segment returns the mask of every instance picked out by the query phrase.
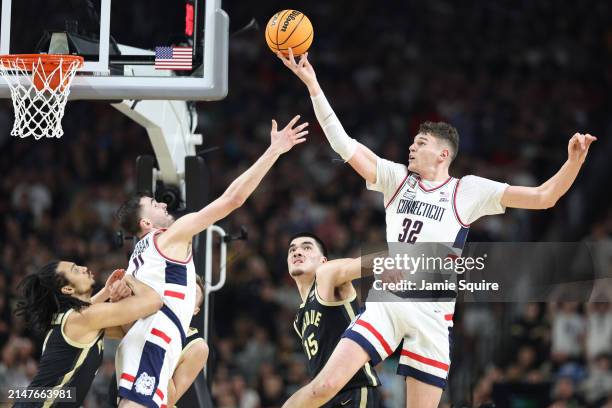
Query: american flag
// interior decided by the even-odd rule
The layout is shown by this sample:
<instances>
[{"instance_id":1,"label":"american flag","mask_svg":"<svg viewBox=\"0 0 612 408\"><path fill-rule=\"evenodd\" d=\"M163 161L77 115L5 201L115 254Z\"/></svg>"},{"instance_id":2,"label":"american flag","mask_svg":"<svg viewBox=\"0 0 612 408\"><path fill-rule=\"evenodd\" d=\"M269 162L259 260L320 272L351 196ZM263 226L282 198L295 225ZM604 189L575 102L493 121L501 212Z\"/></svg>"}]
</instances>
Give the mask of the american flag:
<instances>
[{"instance_id":1,"label":"american flag","mask_svg":"<svg viewBox=\"0 0 612 408\"><path fill-rule=\"evenodd\" d=\"M192 70L192 47L179 47L161 46L156 48L155 61L155 69L164 70Z\"/></svg>"}]
</instances>

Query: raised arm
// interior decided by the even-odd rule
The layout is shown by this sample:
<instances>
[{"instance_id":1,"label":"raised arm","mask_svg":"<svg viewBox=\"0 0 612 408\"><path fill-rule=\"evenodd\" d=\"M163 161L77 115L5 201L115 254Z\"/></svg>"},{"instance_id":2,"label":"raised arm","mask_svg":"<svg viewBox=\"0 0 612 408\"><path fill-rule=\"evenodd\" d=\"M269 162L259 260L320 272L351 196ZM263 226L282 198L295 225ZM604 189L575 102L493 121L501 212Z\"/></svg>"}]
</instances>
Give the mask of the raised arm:
<instances>
[{"instance_id":1,"label":"raised arm","mask_svg":"<svg viewBox=\"0 0 612 408\"><path fill-rule=\"evenodd\" d=\"M273 165L282 154L289 151L292 147L305 141L305 136L309 133L305 129L309 123L304 123L294 127L299 119L299 115L292 119L286 127L278 132L276 120L272 120L271 139L271 144L261 157L246 171L235 180L231 184L221 196L199 211L184 216L176 220L161 237L166 242L177 240L189 240L195 235L199 233L217 221L224 218L237 208L241 207L246 200L256 188Z\"/></svg>"},{"instance_id":2,"label":"raised arm","mask_svg":"<svg viewBox=\"0 0 612 408\"><path fill-rule=\"evenodd\" d=\"M501 204L507 207L529 209L546 209L554 206L558 200L567 192L575 180L581 167L585 160L591 143L597 140L597 138L588 134L581 134L577 133L573 135L568 144L568 159L556 174L540 186L534 187L510 186L506 189L501 199Z\"/></svg>"},{"instance_id":3,"label":"raised arm","mask_svg":"<svg viewBox=\"0 0 612 408\"><path fill-rule=\"evenodd\" d=\"M296 62L290 47L288 57L284 57L279 51L277 57L306 85L310 94L315 114L320 125L333 150L339 154L353 169L367 181L373 184L376 182L377 160L377 155L368 148L348 135L327 100L318 82L314 69L308 60L308 52L302 55L299 62Z\"/></svg>"}]
</instances>

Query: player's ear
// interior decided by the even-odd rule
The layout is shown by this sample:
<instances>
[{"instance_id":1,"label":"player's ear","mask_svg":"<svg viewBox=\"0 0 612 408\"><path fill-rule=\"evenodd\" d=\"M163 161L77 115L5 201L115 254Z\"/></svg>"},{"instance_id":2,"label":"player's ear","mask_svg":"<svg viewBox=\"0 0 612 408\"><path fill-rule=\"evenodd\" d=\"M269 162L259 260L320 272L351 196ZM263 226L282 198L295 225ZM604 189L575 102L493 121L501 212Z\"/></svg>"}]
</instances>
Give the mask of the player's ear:
<instances>
[{"instance_id":1,"label":"player's ear","mask_svg":"<svg viewBox=\"0 0 612 408\"><path fill-rule=\"evenodd\" d=\"M328 260L327 258L323 256L321 259L321 262L324 263L328 261Z\"/></svg>"},{"instance_id":2,"label":"player's ear","mask_svg":"<svg viewBox=\"0 0 612 408\"><path fill-rule=\"evenodd\" d=\"M62 294L67 295L72 295L74 292L74 288L68 285L66 285L61 288L61 290Z\"/></svg>"},{"instance_id":3,"label":"player's ear","mask_svg":"<svg viewBox=\"0 0 612 408\"><path fill-rule=\"evenodd\" d=\"M151 228L153 226L151 221L147 218L143 218L139 221L139 225L142 231L146 231Z\"/></svg>"},{"instance_id":4,"label":"player's ear","mask_svg":"<svg viewBox=\"0 0 612 408\"><path fill-rule=\"evenodd\" d=\"M440 157L440 161L443 161L447 159L450 155L450 153L448 149L443 149L439 157Z\"/></svg>"}]
</instances>

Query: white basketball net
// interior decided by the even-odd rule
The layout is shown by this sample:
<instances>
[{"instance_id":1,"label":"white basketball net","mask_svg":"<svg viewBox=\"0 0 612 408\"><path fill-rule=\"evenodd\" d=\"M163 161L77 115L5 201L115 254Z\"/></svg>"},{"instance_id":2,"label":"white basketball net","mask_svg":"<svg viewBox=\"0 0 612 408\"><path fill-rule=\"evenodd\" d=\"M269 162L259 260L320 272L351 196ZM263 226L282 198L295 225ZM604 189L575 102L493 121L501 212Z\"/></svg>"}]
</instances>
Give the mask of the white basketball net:
<instances>
[{"instance_id":1,"label":"white basketball net","mask_svg":"<svg viewBox=\"0 0 612 408\"><path fill-rule=\"evenodd\" d=\"M78 68L82 62L78 60L64 62L61 58L53 71L45 72L43 68L44 62L39 58L33 61L27 61L23 59L0 59L0 72L9 85L14 109L15 119L11 135L23 138L33 136L37 140L43 137L52 137L59 138L64 134L61 125L61 121L70 90L70 85Z\"/></svg>"}]
</instances>

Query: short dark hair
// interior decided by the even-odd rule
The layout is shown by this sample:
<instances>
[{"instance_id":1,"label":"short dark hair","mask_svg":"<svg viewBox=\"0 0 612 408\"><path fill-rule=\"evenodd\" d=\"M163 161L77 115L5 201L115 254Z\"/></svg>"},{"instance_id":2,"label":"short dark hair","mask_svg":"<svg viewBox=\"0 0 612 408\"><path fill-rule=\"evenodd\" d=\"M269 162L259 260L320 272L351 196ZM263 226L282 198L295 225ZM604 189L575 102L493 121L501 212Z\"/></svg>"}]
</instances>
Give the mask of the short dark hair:
<instances>
[{"instance_id":1,"label":"short dark hair","mask_svg":"<svg viewBox=\"0 0 612 408\"><path fill-rule=\"evenodd\" d=\"M117 212L116 216L118 219L121 229L132 236L137 236L140 232L140 215L141 207L140 202L142 197L146 197L146 194L138 193L131 197L121 205Z\"/></svg>"},{"instance_id":2,"label":"short dark hair","mask_svg":"<svg viewBox=\"0 0 612 408\"><path fill-rule=\"evenodd\" d=\"M459 148L459 135L457 129L448 123L442 122L434 122L428 121L421 124L419 128L419 133L431 135L438 139L446 141L451 146L451 162L456 158Z\"/></svg>"},{"instance_id":3,"label":"short dark hair","mask_svg":"<svg viewBox=\"0 0 612 408\"><path fill-rule=\"evenodd\" d=\"M58 273L59 261L53 261L44 266L35 273L29 274L19 283L18 288L20 296L15 312L16 316L23 316L29 326L35 330L44 333L51 327L53 316L57 313L65 312L70 309L74 309L78 311L84 307L89 306L90 304L70 295L62 293L61 288L70 284L70 283L63 273Z\"/></svg>"},{"instance_id":4,"label":"short dark hair","mask_svg":"<svg viewBox=\"0 0 612 408\"><path fill-rule=\"evenodd\" d=\"M301 232L292 236L289 240L288 246L289 245L290 245L293 240L302 237L308 237L313 239L319 248L322 254L327 258L328 256L327 248L324 243L318 236L313 233L307 232Z\"/></svg>"}]
</instances>

